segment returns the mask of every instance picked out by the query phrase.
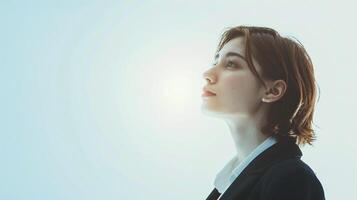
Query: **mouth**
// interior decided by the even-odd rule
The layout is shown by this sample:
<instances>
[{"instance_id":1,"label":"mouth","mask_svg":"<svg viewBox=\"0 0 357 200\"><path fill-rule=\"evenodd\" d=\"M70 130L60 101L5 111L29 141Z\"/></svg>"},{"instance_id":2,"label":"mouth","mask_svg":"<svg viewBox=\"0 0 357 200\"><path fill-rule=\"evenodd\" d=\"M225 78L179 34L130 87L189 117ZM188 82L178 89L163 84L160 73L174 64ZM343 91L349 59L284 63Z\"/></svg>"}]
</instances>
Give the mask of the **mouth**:
<instances>
[{"instance_id":1,"label":"mouth","mask_svg":"<svg viewBox=\"0 0 357 200\"><path fill-rule=\"evenodd\" d=\"M208 91L204 91L206 92L203 92L201 96L204 97L211 96L215 96L217 95Z\"/></svg>"},{"instance_id":2,"label":"mouth","mask_svg":"<svg viewBox=\"0 0 357 200\"><path fill-rule=\"evenodd\" d=\"M212 92L205 87L203 88L203 92L201 96L203 97L216 96L216 94Z\"/></svg>"}]
</instances>

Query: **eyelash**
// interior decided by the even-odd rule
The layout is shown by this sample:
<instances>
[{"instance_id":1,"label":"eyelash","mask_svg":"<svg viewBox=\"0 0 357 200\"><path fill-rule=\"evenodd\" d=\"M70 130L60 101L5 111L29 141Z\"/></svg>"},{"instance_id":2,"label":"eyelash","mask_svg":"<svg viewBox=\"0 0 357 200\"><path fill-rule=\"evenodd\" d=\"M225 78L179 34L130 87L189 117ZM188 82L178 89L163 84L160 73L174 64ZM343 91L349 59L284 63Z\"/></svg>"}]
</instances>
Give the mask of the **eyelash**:
<instances>
[{"instance_id":1,"label":"eyelash","mask_svg":"<svg viewBox=\"0 0 357 200\"><path fill-rule=\"evenodd\" d=\"M227 66L226 64L227 68L229 63L230 65L230 63L234 65L233 69L234 68L238 67L236 65L236 64L231 61L228 61Z\"/></svg>"},{"instance_id":2,"label":"eyelash","mask_svg":"<svg viewBox=\"0 0 357 200\"><path fill-rule=\"evenodd\" d=\"M237 68L237 66L234 62L230 61L229 60L226 66L227 67L232 67L227 65L229 64L233 64L235 66L232 68ZM218 64L217 63L213 63L214 66Z\"/></svg>"}]
</instances>

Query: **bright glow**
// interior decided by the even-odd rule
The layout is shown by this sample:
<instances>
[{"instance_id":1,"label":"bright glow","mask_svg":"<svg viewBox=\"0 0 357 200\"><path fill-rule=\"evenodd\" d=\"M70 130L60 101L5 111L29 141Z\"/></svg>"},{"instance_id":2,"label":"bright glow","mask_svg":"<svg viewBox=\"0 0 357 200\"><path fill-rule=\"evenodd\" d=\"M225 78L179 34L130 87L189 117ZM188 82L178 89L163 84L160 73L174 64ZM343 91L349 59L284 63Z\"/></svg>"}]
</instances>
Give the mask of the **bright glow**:
<instances>
[{"instance_id":1,"label":"bright glow","mask_svg":"<svg viewBox=\"0 0 357 200\"><path fill-rule=\"evenodd\" d=\"M188 77L183 74L178 74L172 73L176 75L166 75L166 78L163 78L162 83L162 88L163 90L161 99L164 101L167 106L176 108L181 107L190 103L189 100L193 98L191 95L192 93L192 86L191 81Z\"/></svg>"},{"instance_id":2,"label":"bright glow","mask_svg":"<svg viewBox=\"0 0 357 200\"><path fill-rule=\"evenodd\" d=\"M259 1L198 1L187 2L183 1L37 1L12 1L2 1L0 8L1 32L0 66L1 94L0 156L3 160L0 169L0 199L32 200L36 199L97 200L168 199L172 200L191 199L205 199L212 188L215 175L235 151L229 130L221 120L203 116L200 109L202 88L205 83L201 74L209 67L220 35L224 28L241 24L273 27L284 35L292 35L301 41L309 53L315 66L315 72L321 91L321 97L316 109L315 122L322 129L316 129L318 137L314 147L301 149L305 152L303 158L315 171L326 189L326 199L357 199L357 194L353 192L357 181L357 159L350 159L355 157L357 139L354 126L356 121L355 90L357 69L355 60L357 27L355 23L356 15L354 1Z\"/></svg>"}]
</instances>

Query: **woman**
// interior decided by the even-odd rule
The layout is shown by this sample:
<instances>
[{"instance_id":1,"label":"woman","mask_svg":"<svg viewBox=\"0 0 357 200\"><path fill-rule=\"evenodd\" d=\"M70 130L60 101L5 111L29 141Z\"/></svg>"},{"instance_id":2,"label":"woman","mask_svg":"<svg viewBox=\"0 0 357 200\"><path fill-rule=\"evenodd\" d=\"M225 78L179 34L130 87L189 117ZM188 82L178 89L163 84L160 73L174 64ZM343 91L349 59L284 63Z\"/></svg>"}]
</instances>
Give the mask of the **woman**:
<instances>
[{"instance_id":1,"label":"woman","mask_svg":"<svg viewBox=\"0 0 357 200\"><path fill-rule=\"evenodd\" d=\"M322 185L310 167L300 159L302 155L299 145L311 144L316 138L311 126L316 98L316 91L313 67L311 60L301 43L286 37L280 36L278 32L270 28L246 26L237 26L224 31L218 46L213 66L203 74L208 83L204 88L202 110L205 114L224 119L228 126L235 144L236 154L223 168L217 175L214 181L214 188L206 200L318 200L325 199Z\"/></svg>"}]
</instances>

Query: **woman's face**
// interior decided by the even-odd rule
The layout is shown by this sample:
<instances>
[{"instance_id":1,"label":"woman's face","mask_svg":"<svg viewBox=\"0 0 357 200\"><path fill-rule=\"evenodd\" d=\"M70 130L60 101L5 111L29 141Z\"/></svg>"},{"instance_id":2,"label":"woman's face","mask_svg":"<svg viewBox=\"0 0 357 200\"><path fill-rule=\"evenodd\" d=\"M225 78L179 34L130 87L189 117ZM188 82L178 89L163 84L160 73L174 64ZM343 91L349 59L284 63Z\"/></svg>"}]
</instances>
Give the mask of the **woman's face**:
<instances>
[{"instance_id":1,"label":"woman's face","mask_svg":"<svg viewBox=\"0 0 357 200\"><path fill-rule=\"evenodd\" d=\"M202 96L203 101L202 108L205 113L210 113L215 115L220 114L225 116L248 115L248 116L254 113L259 109L263 95L261 95L265 92L264 88L259 81L250 70L244 57L245 53L244 38L240 37L233 39L226 43L218 53L215 59L214 65L203 74L203 78L207 80L206 88L216 94L215 96ZM253 58L254 66L260 75L261 68Z\"/></svg>"}]
</instances>

